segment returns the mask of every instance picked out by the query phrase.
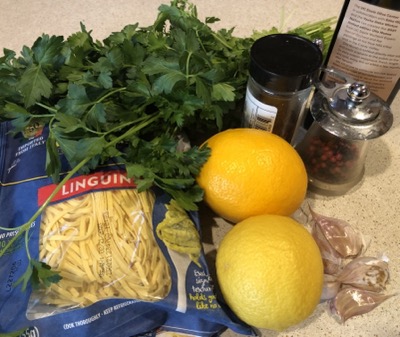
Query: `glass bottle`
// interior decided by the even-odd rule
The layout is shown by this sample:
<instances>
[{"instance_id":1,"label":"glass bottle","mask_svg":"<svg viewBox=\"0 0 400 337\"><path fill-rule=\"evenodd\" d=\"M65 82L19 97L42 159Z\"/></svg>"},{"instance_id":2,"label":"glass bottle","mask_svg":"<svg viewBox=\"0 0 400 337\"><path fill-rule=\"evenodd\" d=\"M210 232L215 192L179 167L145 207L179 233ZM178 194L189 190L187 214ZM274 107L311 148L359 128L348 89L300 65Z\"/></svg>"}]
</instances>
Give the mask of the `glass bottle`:
<instances>
[{"instance_id":1,"label":"glass bottle","mask_svg":"<svg viewBox=\"0 0 400 337\"><path fill-rule=\"evenodd\" d=\"M326 67L336 69L345 73L357 80L366 83L374 94L380 97L390 105L398 92L400 85L400 0L345 0L325 62Z\"/></svg>"}]
</instances>

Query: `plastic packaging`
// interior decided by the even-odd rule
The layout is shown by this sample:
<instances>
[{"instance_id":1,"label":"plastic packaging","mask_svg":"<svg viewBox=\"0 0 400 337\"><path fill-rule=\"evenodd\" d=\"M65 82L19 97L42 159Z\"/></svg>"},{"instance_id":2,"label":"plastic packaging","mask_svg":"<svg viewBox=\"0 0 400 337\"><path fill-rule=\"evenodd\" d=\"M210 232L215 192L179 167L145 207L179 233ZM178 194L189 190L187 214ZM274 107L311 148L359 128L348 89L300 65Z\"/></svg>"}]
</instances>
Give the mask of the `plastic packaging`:
<instances>
[{"instance_id":1,"label":"plastic packaging","mask_svg":"<svg viewBox=\"0 0 400 337\"><path fill-rule=\"evenodd\" d=\"M47 337L60 336L70 337L131 336L160 331L183 332L195 336L213 336L228 328L238 333L254 335L254 331L235 317L224 305L215 289L205 258L200 239L200 226L197 212L185 212L167 195L156 189L138 193L133 182L121 167L114 165L106 166L88 174L73 176L55 196L50 204L44 203L57 186L45 174L47 127L36 127L34 133L12 135L10 123L0 123L0 205L3 210L0 215L0 248L4 248L19 232L18 227L25 223L30 225L27 234L19 237L0 257L0 334L8 334L20 330L23 335ZM48 285L40 284L37 289L29 278L25 291L19 281L29 265L27 250L33 259L47 264L62 277L58 282ZM29 224L29 220L42 205L45 209L36 220ZM175 235L169 235L176 226Z\"/></svg>"}]
</instances>

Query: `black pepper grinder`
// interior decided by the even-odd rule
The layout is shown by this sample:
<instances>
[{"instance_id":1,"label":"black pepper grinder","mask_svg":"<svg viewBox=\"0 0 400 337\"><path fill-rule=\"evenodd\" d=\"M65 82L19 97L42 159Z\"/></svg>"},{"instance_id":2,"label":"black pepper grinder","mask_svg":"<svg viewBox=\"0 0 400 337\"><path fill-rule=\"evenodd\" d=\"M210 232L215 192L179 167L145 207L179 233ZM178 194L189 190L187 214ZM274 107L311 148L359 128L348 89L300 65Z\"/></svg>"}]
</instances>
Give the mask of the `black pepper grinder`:
<instances>
[{"instance_id":1,"label":"black pepper grinder","mask_svg":"<svg viewBox=\"0 0 400 337\"><path fill-rule=\"evenodd\" d=\"M345 74L329 68L323 70L322 80L316 84L317 90L310 105L310 111L313 118L313 122L302 140L296 147L303 160L307 170L309 182L309 190L323 195L340 195L345 193L362 180L369 140L379 137L389 130L393 122L393 117L389 105L377 96L369 91L368 87L362 82L358 82Z\"/></svg>"}]
</instances>

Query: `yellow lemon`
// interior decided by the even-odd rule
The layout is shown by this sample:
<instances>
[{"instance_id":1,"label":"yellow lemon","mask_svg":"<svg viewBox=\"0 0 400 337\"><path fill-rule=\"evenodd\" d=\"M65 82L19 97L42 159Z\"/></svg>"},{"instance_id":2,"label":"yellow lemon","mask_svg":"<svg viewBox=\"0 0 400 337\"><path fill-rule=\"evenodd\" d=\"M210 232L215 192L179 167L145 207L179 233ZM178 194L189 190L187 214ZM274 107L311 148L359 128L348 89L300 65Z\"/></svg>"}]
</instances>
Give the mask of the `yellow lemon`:
<instances>
[{"instance_id":1,"label":"yellow lemon","mask_svg":"<svg viewBox=\"0 0 400 337\"><path fill-rule=\"evenodd\" d=\"M216 264L217 280L225 301L235 314L246 323L255 327L280 331L297 324L301 322L311 315L320 301L323 284L323 264L319 248L307 229L290 217L277 215L261 215L249 218L235 225L223 238L217 251Z\"/></svg>"},{"instance_id":2,"label":"yellow lemon","mask_svg":"<svg viewBox=\"0 0 400 337\"><path fill-rule=\"evenodd\" d=\"M239 128L223 131L214 135L205 142L211 150L211 154L208 160L202 168L197 179L198 184L204 191L204 200L215 213L232 222L237 222L254 215L269 214L291 215L301 204L305 197L307 188L307 174L303 161L294 148L281 137L265 131L247 128Z\"/></svg>"}]
</instances>

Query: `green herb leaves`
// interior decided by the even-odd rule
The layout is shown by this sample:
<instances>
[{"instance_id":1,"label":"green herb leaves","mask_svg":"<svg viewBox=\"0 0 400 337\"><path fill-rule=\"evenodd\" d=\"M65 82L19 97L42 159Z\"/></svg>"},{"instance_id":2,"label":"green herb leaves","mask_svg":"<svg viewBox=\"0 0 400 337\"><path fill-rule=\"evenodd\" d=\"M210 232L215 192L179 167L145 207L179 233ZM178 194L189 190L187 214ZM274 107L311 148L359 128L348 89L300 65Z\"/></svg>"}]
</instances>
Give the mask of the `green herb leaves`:
<instances>
[{"instance_id":1,"label":"green herb leaves","mask_svg":"<svg viewBox=\"0 0 400 337\"><path fill-rule=\"evenodd\" d=\"M49 266L42 262L35 260L31 259L27 270L24 274L15 284L16 287L20 283L22 283L22 291L25 291L29 283L30 283L35 290L42 284L47 287L51 285L51 283L57 283L61 278L58 272L52 271Z\"/></svg>"},{"instance_id":2,"label":"green herb leaves","mask_svg":"<svg viewBox=\"0 0 400 337\"><path fill-rule=\"evenodd\" d=\"M199 143L198 130L205 129L208 133L220 131L224 126L223 120L243 96L247 75L248 56L251 39L237 38L232 35L232 31L213 31L208 24L217 20L212 18L205 22L200 21L195 7L184 0L177 0L168 5L160 5L158 17L152 26L141 28L137 25L129 25L100 42L94 40L83 24L80 31L65 39L59 36L43 35L36 40L32 48L24 47L20 57L8 51L1 60L0 102L0 120L12 119L17 133L37 118L50 125L50 134L47 159L47 173L55 179L60 171L60 163L56 158L56 143L73 167L88 156L92 158L81 171L86 172L116 156L119 162L129 168L138 167L143 169L129 169L128 173L136 179L143 189L155 184L176 196L180 204L195 210L202 193L195 186L194 176L208 157L208 149L195 147L185 154L176 152L178 137L184 131L193 143ZM181 169L190 162L191 170Z\"/></svg>"},{"instance_id":3,"label":"green herb leaves","mask_svg":"<svg viewBox=\"0 0 400 337\"><path fill-rule=\"evenodd\" d=\"M23 51L24 59L20 61L25 64L26 68L21 74L20 80L17 86L17 90L22 94L25 107L29 107L33 105L43 97L45 98L49 98L52 92L53 84L45 73L46 67L48 72L57 67L63 60L61 52L62 46L62 37L57 37L53 36L43 35L42 37L36 40L31 50L24 48Z\"/></svg>"}]
</instances>

